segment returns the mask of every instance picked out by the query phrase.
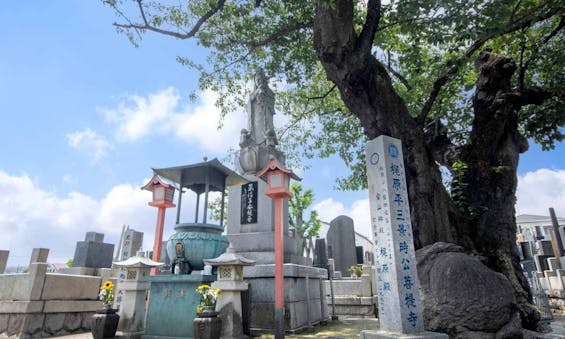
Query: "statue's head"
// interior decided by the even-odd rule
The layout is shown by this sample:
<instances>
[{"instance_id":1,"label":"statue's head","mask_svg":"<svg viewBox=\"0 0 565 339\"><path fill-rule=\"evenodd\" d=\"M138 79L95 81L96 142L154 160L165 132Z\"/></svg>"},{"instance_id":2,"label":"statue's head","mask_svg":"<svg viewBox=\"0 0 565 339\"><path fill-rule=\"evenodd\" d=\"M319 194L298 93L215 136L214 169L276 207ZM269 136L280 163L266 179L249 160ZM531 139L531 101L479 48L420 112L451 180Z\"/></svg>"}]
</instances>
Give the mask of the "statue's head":
<instances>
[{"instance_id":1,"label":"statue's head","mask_svg":"<svg viewBox=\"0 0 565 339\"><path fill-rule=\"evenodd\" d=\"M260 66L256 71L254 79L255 81L255 88L266 86L268 86L268 82L263 70Z\"/></svg>"}]
</instances>

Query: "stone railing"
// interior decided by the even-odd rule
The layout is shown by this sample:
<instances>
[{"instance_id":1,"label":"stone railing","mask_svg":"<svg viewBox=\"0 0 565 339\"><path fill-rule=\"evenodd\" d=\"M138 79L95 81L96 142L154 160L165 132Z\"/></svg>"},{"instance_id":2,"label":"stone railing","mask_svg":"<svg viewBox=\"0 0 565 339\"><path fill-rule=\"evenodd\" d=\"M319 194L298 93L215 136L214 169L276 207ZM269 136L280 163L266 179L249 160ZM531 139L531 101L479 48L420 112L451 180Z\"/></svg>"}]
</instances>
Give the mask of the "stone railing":
<instances>
[{"instance_id":1,"label":"stone railing","mask_svg":"<svg viewBox=\"0 0 565 339\"><path fill-rule=\"evenodd\" d=\"M34 248L28 274L12 274L0 275L0 335L15 336L22 338L43 338L90 331L90 319L97 309L102 309L102 303L97 300L101 277L82 276L47 273L46 261L49 249L35 249Z\"/></svg>"}]
</instances>

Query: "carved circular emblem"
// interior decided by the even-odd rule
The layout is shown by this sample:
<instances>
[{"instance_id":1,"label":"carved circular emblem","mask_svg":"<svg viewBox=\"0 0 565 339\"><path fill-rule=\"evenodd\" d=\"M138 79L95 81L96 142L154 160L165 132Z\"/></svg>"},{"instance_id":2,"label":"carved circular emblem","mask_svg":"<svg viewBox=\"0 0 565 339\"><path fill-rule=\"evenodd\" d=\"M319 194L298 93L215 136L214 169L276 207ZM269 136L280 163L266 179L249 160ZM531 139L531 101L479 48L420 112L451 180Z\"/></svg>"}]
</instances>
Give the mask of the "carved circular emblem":
<instances>
[{"instance_id":1,"label":"carved circular emblem","mask_svg":"<svg viewBox=\"0 0 565 339\"><path fill-rule=\"evenodd\" d=\"M370 157L370 162L373 166L374 165L378 164L379 160L379 154L377 153L373 153Z\"/></svg>"}]
</instances>

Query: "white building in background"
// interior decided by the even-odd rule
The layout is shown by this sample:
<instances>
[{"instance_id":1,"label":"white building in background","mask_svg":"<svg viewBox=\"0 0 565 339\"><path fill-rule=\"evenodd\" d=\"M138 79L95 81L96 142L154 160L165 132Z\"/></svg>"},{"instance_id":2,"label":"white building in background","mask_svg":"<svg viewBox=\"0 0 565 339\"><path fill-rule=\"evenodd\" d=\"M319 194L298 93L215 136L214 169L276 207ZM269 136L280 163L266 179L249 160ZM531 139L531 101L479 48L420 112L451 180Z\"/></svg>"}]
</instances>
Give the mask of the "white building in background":
<instances>
[{"instance_id":1,"label":"white building in background","mask_svg":"<svg viewBox=\"0 0 565 339\"><path fill-rule=\"evenodd\" d=\"M553 228L551 218L547 216L523 214L516 216L517 232L518 234L522 234L524 241L530 241L534 242L538 240L551 240L551 234ZM557 220L558 222L562 240L565 240L565 235L564 231L565 225L565 218L557 216Z\"/></svg>"}]
</instances>

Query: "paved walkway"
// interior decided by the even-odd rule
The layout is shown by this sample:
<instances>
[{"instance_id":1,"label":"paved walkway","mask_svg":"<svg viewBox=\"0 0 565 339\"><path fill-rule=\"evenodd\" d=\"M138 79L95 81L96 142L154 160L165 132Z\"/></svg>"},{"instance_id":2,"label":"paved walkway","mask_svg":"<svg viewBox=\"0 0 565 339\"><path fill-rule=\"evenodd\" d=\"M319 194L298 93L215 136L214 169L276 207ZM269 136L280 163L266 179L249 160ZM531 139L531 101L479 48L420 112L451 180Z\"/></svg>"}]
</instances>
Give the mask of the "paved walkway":
<instances>
[{"instance_id":1,"label":"paved walkway","mask_svg":"<svg viewBox=\"0 0 565 339\"><path fill-rule=\"evenodd\" d=\"M287 335L286 338L318 338L339 339L358 338L361 331L364 330L373 330L378 329L378 320L374 318L364 319L356 318L340 317L339 321L329 321L327 326L315 326L312 330L301 333L297 335ZM565 317L557 317L551 324L553 332L540 338L565 338ZM91 339L92 337L90 333L79 334L59 337L57 338L76 339ZM258 338L263 339L272 338L272 335L264 335Z\"/></svg>"}]
</instances>

